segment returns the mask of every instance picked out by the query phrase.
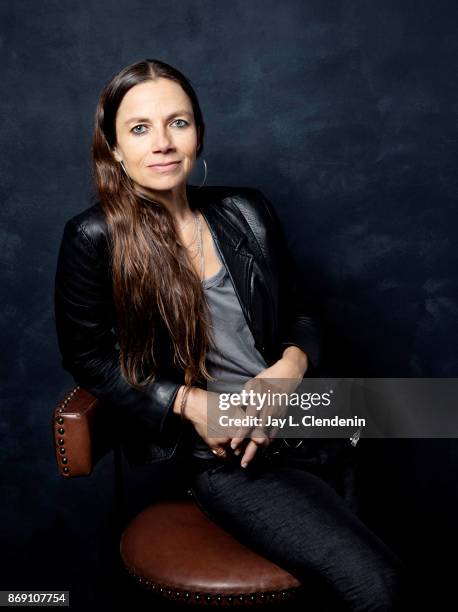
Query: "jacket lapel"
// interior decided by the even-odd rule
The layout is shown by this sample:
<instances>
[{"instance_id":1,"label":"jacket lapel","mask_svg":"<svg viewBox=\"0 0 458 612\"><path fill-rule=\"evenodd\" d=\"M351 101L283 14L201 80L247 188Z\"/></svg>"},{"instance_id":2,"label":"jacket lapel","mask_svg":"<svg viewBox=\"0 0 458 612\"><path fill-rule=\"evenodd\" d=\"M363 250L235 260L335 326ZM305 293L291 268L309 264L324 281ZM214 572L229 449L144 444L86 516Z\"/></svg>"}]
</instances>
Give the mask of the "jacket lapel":
<instances>
[{"instance_id":1,"label":"jacket lapel","mask_svg":"<svg viewBox=\"0 0 458 612\"><path fill-rule=\"evenodd\" d=\"M266 351L272 332L272 317L268 315L272 301L266 282L264 263L260 254L257 243L242 230L239 213L229 202L224 203L224 198L207 198L203 206L199 201L199 209L206 221L219 254L227 269L246 320L255 340L255 346L268 361Z\"/></svg>"}]
</instances>

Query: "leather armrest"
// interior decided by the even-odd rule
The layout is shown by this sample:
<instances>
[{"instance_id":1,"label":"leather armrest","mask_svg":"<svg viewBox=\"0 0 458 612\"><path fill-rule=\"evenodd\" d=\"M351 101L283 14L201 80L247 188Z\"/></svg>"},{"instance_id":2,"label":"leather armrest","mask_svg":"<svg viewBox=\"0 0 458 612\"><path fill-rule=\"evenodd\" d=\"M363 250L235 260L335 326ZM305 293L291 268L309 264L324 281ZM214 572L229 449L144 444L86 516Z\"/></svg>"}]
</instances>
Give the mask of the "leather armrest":
<instances>
[{"instance_id":1,"label":"leather armrest","mask_svg":"<svg viewBox=\"0 0 458 612\"><path fill-rule=\"evenodd\" d=\"M97 461L113 448L116 439L111 421L109 417L106 404L81 387L76 385L57 405L54 410L52 423L55 453L59 474L65 477L87 476L91 473Z\"/></svg>"}]
</instances>

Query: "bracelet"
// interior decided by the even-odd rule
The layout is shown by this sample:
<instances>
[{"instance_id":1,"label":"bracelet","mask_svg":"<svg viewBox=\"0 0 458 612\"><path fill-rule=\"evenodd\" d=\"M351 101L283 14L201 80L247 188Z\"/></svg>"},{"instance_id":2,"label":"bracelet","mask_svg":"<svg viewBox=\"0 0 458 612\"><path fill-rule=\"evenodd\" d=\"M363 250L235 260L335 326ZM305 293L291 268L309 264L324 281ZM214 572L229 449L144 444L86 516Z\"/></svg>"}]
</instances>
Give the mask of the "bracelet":
<instances>
[{"instance_id":1,"label":"bracelet","mask_svg":"<svg viewBox=\"0 0 458 612\"><path fill-rule=\"evenodd\" d=\"M191 386L186 386L183 392L182 391L182 396L180 404L180 410L179 410L182 421L185 421L184 410L185 404L189 393L191 389Z\"/></svg>"}]
</instances>

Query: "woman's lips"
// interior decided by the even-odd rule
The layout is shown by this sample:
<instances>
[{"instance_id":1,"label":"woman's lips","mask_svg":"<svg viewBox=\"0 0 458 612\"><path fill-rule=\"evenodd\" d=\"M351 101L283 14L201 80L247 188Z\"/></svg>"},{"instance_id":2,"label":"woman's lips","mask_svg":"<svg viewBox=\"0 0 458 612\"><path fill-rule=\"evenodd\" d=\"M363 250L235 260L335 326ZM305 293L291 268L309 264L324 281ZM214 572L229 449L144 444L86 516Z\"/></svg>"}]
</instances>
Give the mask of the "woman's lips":
<instances>
[{"instance_id":1,"label":"woman's lips","mask_svg":"<svg viewBox=\"0 0 458 612\"><path fill-rule=\"evenodd\" d=\"M179 161L177 162L173 162L166 165L155 165L147 166L150 168L155 171L159 173L163 173L168 172L175 169L181 162Z\"/></svg>"}]
</instances>

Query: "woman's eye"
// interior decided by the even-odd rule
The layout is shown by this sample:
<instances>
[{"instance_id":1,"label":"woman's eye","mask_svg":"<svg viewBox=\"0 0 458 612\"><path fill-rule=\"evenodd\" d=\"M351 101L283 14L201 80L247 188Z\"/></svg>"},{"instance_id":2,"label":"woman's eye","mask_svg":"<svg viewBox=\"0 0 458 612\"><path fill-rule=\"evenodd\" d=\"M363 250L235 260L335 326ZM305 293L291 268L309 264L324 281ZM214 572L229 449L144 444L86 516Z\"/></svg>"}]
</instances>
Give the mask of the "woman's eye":
<instances>
[{"instance_id":1,"label":"woman's eye","mask_svg":"<svg viewBox=\"0 0 458 612\"><path fill-rule=\"evenodd\" d=\"M131 130L133 134L139 135L145 133L147 127L143 124L139 124L135 126ZM181 119L177 119L172 123L176 125L178 123L177 127L181 128L185 127L190 124L185 120ZM144 128L146 129L141 129Z\"/></svg>"},{"instance_id":2,"label":"woman's eye","mask_svg":"<svg viewBox=\"0 0 458 612\"><path fill-rule=\"evenodd\" d=\"M137 131L137 127L138 128L146 127L142 124L140 124L136 126L130 130L135 134L140 134L145 133L142 131Z\"/></svg>"}]
</instances>

